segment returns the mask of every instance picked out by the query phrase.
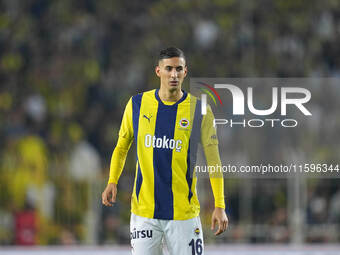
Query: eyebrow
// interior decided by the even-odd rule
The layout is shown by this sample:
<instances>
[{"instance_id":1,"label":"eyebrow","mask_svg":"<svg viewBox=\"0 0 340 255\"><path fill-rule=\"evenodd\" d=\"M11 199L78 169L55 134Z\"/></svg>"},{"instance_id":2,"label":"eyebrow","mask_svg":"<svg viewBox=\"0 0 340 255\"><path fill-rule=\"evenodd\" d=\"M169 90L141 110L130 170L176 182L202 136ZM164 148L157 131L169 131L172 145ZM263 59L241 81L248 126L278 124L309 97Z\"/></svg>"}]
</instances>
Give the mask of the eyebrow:
<instances>
[{"instance_id":1,"label":"eyebrow","mask_svg":"<svg viewBox=\"0 0 340 255\"><path fill-rule=\"evenodd\" d=\"M174 68L172 67L176 68L180 67L184 68L185 67L181 65L177 66L174 66L166 65L165 68L169 67Z\"/></svg>"}]
</instances>

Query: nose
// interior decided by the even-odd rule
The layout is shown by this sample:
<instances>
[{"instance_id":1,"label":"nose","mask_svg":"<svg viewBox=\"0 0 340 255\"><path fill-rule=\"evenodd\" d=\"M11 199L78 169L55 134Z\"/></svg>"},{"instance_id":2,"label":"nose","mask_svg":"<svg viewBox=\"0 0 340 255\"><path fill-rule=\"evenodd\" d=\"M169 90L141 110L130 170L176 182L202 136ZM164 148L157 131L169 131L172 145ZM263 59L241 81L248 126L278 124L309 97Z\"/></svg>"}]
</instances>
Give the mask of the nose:
<instances>
[{"instance_id":1,"label":"nose","mask_svg":"<svg viewBox=\"0 0 340 255\"><path fill-rule=\"evenodd\" d=\"M174 68L171 70L171 78L177 78L178 76L177 70Z\"/></svg>"}]
</instances>

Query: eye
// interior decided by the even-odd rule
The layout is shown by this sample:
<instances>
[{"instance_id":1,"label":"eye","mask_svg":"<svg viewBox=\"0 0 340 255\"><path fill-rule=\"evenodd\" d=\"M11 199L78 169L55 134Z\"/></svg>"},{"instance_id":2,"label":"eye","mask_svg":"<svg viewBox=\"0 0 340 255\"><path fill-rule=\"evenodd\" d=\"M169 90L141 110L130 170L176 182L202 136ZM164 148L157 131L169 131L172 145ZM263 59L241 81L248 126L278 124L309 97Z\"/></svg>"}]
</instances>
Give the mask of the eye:
<instances>
[{"instance_id":1,"label":"eye","mask_svg":"<svg viewBox=\"0 0 340 255\"><path fill-rule=\"evenodd\" d=\"M183 68L184 67L180 66L176 68L176 71L179 72L183 70Z\"/></svg>"},{"instance_id":2,"label":"eye","mask_svg":"<svg viewBox=\"0 0 340 255\"><path fill-rule=\"evenodd\" d=\"M171 71L172 69L172 67L171 66L167 66L164 68L168 71Z\"/></svg>"}]
</instances>

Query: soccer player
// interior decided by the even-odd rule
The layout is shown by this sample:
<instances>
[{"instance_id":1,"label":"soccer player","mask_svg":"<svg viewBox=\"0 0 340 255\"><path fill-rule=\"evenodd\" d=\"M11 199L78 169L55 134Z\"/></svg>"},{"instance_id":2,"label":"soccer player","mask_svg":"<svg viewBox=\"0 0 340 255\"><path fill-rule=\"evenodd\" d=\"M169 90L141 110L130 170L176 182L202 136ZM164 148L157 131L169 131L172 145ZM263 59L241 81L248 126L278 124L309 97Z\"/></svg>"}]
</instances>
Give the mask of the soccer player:
<instances>
[{"instance_id":1,"label":"soccer player","mask_svg":"<svg viewBox=\"0 0 340 255\"><path fill-rule=\"evenodd\" d=\"M117 184L125 163L126 157L133 140L135 140L137 151L136 173L131 202L130 234L131 238L132 254L141 255L154 255L162 254L162 242L166 243L170 255L200 255L204 253L202 228L199 216L200 207L196 191L197 177L193 176L193 171L198 142L202 144L208 165L221 165L218 149L218 143L215 129L212 124L213 115L209 106L206 115L201 115L201 102L195 97L181 89L182 82L187 74L186 58L181 50L172 46L160 52L158 64L155 69L156 74L160 79L160 88L145 92L131 97L126 106L119 133L119 137L111 159L109 182L102 195L102 203L107 206L111 206L116 200ZM215 201L215 208L212 215L212 231L218 225L215 235L219 235L227 229L228 219L225 212L223 177L211 177L210 180Z\"/></svg>"}]
</instances>

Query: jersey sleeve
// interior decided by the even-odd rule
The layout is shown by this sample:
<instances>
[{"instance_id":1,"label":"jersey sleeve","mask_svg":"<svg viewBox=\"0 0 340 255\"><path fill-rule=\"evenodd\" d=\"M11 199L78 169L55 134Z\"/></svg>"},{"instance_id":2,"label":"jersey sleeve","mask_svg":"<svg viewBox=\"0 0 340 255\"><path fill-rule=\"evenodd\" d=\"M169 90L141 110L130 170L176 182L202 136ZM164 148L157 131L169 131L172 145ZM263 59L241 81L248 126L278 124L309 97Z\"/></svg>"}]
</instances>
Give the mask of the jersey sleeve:
<instances>
[{"instance_id":1,"label":"jersey sleeve","mask_svg":"<svg viewBox=\"0 0 340 255\"><path fill-rule=\"evenodd\" d=\"M218 141L216 129L213 124L214 116L210 106L208 104L207 109L207 114L203 116L201 130L201 142L205 156L206 160L208 166L221 166L221 164L218 146ZM224 184L223 173L214 172L216 173L209 173L211 186L213 192L215 203L215 207L225 208L224 188Z\"/></svg>"},{"instance_id":2,"label":"jersey sleeve","mask_svg":"<svg viewBox=\"0 0 340 255\"><path fill-rule=\"evenodd\" d=\"M213 173L209 173L210 181L214 197L215 203L215 207L224 208L225 208L224 186L224 184L223 173L219 172L215 172ZM203 148L206 159L207 165L216 167L217 166L221 166L221 163L219 154L218 145L216 144L212 144L204 147Z\"/></svg>"},{"instance_id":3,"label":"jersey sleeve","mask_svg":"<svg viewBox=\"0 0 340 255\"><path fill-rule=\"evenodd\" d=\"M203 147L214 144L217 145L218 143L218 141L216 131L216 126L215 128L213 124L214 118L214 116L210 106L208 104L207 107L207 114L203 116L202 120L201 133L201 143Z\"/></svg>"},{"instance_id":4,"label":"jersey sleeve","mask_svg":"<svg viewBox=\"0 0 340 255\"><path fill-rule=\"evenodd\" d=\"M120 129L119 132L119 137L127 139L132 140L134 136L133 130L132 111L132 98L130 98L126 106L123 116Z\"/></svg>"},{"instance_id":5,"label":"jersey sleeve","mask_svg":"<svg viewBox=\"0 0 340 255\"><path fill-rule=\"evenodd\" d=\"M117 184L124 167L128 151L132 143L133 139L133 135L132 112L132 100L131 97L127 104L124 112L122 121L119 133L117 144L114 150L111 158L110 171L109 179L108 183L113 183Z\"/></svg>"}]
</instances>

